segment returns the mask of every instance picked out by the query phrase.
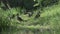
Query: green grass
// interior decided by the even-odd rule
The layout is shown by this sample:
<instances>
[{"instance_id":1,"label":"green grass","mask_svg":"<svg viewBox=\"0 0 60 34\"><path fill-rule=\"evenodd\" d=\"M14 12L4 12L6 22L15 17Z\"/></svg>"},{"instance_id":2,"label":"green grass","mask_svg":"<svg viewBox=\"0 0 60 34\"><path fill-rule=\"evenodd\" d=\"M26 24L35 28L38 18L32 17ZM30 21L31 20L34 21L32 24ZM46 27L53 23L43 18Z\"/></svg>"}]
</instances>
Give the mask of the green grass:
<instances>
[{"instance_id":1,"label":"green grass","mask_svg":"<svg viewBox=\"0 0 60 34\"><path fill-rule=\"evenodd\" d=\"M34 19L35 16L37 11L39 11L39 10L36 10L36 12L35 11L32 17L28 17L27 15L21 14L18 11L22 10L22 9L18 9L18 8L16 9L16 8L13 8L14 9L6 10L5 12L4 10L0 9L0 17L3 17L3 19L8 17L8 15L12 15L12 14L15 14L16 15L17 13L19 13L22 19L23 18L24 20L27 20L27 22L23 22L23 21L22 22L18 21L16 18L12 19L9 23L10 23L11 29L8 31L8 30L2 31L2 34L7 34L8 33L8 34L34 34L35 33L35 34L60 34L60 4L57 5L54 5L50 7L46 7L43 9L43 11L41 11L41 16L38 19ZM37 31L37 30L39 30ZM18 9L18 10L17 9Z\"/></svg>"}]
</instances>

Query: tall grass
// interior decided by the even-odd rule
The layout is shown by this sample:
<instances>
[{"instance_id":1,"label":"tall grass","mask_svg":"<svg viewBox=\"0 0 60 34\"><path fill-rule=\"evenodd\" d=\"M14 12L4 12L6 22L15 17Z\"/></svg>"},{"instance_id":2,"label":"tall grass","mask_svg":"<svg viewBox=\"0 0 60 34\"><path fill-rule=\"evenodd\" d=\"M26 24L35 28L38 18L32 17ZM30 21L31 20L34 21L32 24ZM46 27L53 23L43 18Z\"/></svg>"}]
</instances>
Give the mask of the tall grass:
<instances>
[{"instance_id":1,"label":"tall grass","mask_svg":"<svg viewBox=\"0 0 60 34\"><path fill-rule=\"evenodd\" d=\"M36 11L34 11L34 13L32 17L29 17L28 16L21 13L21 11L22 9L19 8L13 8L9 10L4 11L3 9L0 9L0 27L2 23L2 25L4 25L4 26L8 24L9 25L10 25L9 28L7 29L7 28L5 28L6 30L4 30L1 32L1 34L60 34L60 4L57 5L54 5L50 7L46 7L41 11L41 14L40 14L41 16L38 19L34 19L35 16L37 11L40 11L40 10L36 10ZM13 15L14 14L16 15L18 13L21 16L22 19L27 20L25 23L24 21L18 21L16 18L13 18L13 19L9 20L9 16ZM6 23L8 23L6 24ZM8 29L10 29L8 30Z\"/></svg>"}]
</instances>

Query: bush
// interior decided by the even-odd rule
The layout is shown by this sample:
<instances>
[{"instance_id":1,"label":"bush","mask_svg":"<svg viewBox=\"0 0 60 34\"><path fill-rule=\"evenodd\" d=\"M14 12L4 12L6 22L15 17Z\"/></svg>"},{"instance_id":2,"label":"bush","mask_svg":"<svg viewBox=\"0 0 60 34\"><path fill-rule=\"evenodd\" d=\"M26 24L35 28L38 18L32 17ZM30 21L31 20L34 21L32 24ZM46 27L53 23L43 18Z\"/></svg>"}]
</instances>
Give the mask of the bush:
<instances>
[{"instance_id":1,"label":"bush","mask_svg":"<svg viewBox=\"0 0 60 34\"><path fill-rule=\"evenodd\" d=\"M7 7L10 6L11 8L15 7L19 7L27 9L32 9L37 6L38 7L43 7L50 6L54 4L58 3L59 0L34 0L36 1L32 0L16 0L18 1L14 0L10 0L6 1L7 0L1 0L3 4ZM1 2L0 1L0 3L1 3ZM7 6L7 4L8 4L8 5Z\"/></svg>"},{"instance_id":2,"label":"bush","mask_svg":"<svg viewBox=\"0 0 60 34\"><path fill-rule=\"evenodd\" d=\"M58 3L59 0L42 0L41 3L41 4L43 7L50 6L54 4Z\"/></svg>"},{"instance_id":3,"label":"bush","mask_svg":"<svg viewBox=\"0 0 60 34\"><path fill-rule=\"evenodd\" d=\"M29 9L33 8L33 5L36 3L32 0L16 0L18 1L14 0L10 0L6 1L7 0L1 0L3 4L7 7L8 7L7 4L11 7L20 7L24 8L22 7Z\"/></svg>"}]
</instances>

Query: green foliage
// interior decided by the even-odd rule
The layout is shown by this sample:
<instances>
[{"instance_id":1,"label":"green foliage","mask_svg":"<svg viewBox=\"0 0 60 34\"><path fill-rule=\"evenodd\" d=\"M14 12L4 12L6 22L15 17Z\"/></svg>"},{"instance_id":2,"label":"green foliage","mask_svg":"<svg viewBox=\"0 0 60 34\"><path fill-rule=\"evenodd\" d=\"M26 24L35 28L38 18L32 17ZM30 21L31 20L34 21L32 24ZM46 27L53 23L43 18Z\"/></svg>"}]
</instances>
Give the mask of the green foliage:
<instances>
[{"instance_id":1,"label":"green foliage","mask_svg":"<svg viewBox=\"0 0 60 34\"><path fill-rule=\"evenodd\" d=\"M10 7L21 7L21 8L25 8L25 9L36 9L37 7L40 7L41 8L42 7L50 6L54 4L57 4L59 0L30 0L28 1L28 0L17 0L17 1L16 0L8 0L7 2L6 0L1 0L4 5L9 8L8 6L10 6ZM6 1L6 2L5 1ZM0 3L1 3L1 2ZM8 4L8 5L7 5Z\"/></svg>"},{"instance_id":2,"label":"green foliage","mask_svg":"<svg viewBox=\"0 0 60 34\"><path fill-rule=\"evenodd\" d=\"M0 8L0 28L4 29L4 31L2 31L2 34L7 34L8 33L8 34L17 34L18 33L18 34L60 34L60 5L59 3L58 0L24 0L23 2L22 0L11 0L9 3L11 3L11 5L15 6L15 7L12 8L10 9L4 10L2 8ZM28 17L28 14L24 14L24 12L26 10L26 8L31 9L33 6L35 7L40 5L39 9L36 10L33 10L33 15L31 17ZM21 7L16 7L15 5L17 5L16 3L20 4L20 2L19 1L21 1L22 3L21 4L24 3L23 7L24 6L22 9ZM19 14L19 17L21 17L23 20L25 20L25 21L19 21L19 20L17 20L16 15ZM41 13L40 13L40 17L39 18L35 19L35 17L38 11L40 11ZM12 15L15 15L15 17L10 19L10 18ZM41 10L40 8L43 7L43 10ZM53 5L54 3L56 3L56 5ZM7 29L6 31L5 29ZM9 28L9 31L8 31ZM46 6L48 6L46 7ZM24 7L26 7L24 8ZM12 2L12 3L11 2ZM35 2L36 2L36 3ZM57 2L57 3L56 2ZM58 3L58 4L57 4ZM19 5L18 6L19 6ZM52 5L52 6L51 5Z\"/></svg>"},{"instance_id":3,"label":"green foliage","mask_svg":"<svg viewBox=\"0 0 60 34\"><path fill-rule=\"evenodd\" d=\"M59 0L44 0L41 2L42 6L46 6L44 7L49 6L50 6L54 4L58 3Z\"/></svg>"}]
</instances>

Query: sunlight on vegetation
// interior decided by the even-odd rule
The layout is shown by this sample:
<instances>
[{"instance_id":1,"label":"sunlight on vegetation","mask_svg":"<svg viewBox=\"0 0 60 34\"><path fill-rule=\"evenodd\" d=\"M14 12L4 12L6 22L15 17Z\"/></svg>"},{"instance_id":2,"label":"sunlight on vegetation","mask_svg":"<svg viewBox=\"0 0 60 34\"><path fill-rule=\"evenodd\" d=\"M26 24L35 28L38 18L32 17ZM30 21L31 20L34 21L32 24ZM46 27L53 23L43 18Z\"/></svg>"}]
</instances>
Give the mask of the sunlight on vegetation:
<instances>
[{"instance_id":1,"label":"sunlight on vegetation","mask_svg":"<svg viewBox=\"0 0 60 34\"><path fill-rule=\"evenodd\" d=\"M6 0L8 1L4 0L1 0L0 3L0 34L60 34L60 0L28 0L30 1L26 0ZM10 7L10 9L8 8ZM9 4L9 7L8 6Z\"/></svg>"}]
</instances>

